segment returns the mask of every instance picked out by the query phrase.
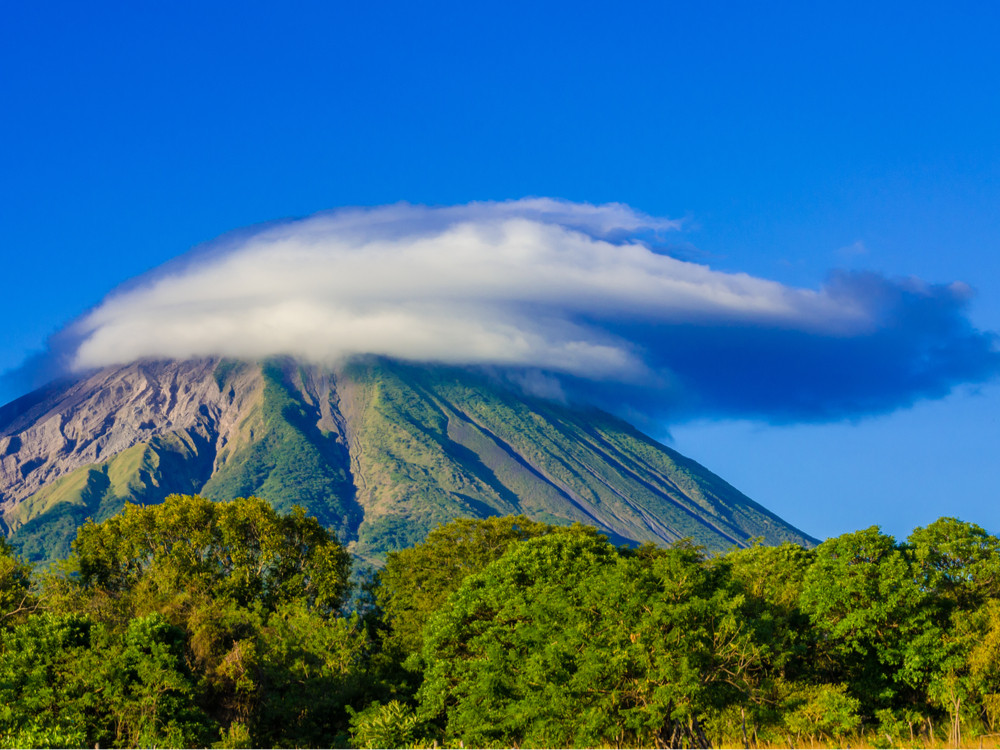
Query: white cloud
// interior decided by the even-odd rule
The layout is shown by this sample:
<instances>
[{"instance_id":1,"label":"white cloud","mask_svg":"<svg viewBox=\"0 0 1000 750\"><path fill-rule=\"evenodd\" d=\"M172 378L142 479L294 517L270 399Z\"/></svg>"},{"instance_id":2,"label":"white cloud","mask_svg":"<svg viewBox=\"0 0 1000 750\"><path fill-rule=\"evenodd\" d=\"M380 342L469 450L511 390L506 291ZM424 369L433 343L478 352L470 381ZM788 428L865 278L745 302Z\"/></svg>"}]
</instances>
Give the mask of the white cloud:
<instances>
[{"instance_id":1,"label":"white cloud","mask_svg":"<svg viewBox=\"0 0 1000 750\"><path fill-rule=\"evenodd\" d=\"M267 228L177 268L154 274L111 296L73 327L81 339L74 358L75 368L87 368L149 357L298 355L323 362L362 352L419 360L524 366L597 378L629 379L645 375L642 353L627 339L605 332L604 321L650 324L733 319L806 329L853 330L868 323L865 312L850 301L741 274L728 274L656 253L634 236L644 231L664 232L678 228L676 222L644 216L620 204L597 206L542 198L439 208L406 205L337 211Z\"/></svg>"},{"instance_id":2,"label":"white cloud","mask_svg":"<svg viewBox=\"0 0 1000 750\"><path fill-rule=\"evenodd\" d=\"M71 326L61 341L69 340L73 368L86 369L144 358L210 356L254 358L288 354L328 364L356 354L384 355L403 359L519 369L511 379L532 392L561 398L569 376L577 396L651 413L670 402L682 409L787 419L826 419L885 410L947 392L954 384L991 378L998 370L996 335L976 331L964 314L971 292L965 284L931 285L916 279L890 280L872 273L838 273L818 290L795 288L741 273L725 273L655 251L662 235L679 229L677 222L646 216L621 204L595 205L539 198L445 207L408 205L339 210L234 233L127 284Z\"/></svg>"}]
</instances>

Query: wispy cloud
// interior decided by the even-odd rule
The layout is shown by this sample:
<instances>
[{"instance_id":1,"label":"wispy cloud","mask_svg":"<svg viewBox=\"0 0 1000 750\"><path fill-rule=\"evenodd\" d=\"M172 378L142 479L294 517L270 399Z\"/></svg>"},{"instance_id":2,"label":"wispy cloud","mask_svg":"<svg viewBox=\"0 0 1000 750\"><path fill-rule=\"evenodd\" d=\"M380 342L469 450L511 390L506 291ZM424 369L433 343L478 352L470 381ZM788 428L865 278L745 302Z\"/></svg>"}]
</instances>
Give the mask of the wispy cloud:
<instances>
[{"instance_id":1,"label":"wispy cloud","mask_svg":"<svg viewBox=\"0 0 1000 750\"><path fill-rule=\"evenodd\" d=\"M996 335L975 330L964 313L971 291L963 284L935 285L862 273L833 275L821 289L794 288L745 274L724 273L656 251L679 224L639 213L622 204L594 205L539 198L438 207L408 205L340 210L236 233L132 282L113 294L67 329L72 367L79 370L150 357L295 355L319 362L335 362L357 354L375 354L412 360L505 368L520 382L646 413L726 414L771 419L830 419L888 410L920 398L941 396L958 383L992 378L1000 366Z\"/></svg>"}]
</instances>

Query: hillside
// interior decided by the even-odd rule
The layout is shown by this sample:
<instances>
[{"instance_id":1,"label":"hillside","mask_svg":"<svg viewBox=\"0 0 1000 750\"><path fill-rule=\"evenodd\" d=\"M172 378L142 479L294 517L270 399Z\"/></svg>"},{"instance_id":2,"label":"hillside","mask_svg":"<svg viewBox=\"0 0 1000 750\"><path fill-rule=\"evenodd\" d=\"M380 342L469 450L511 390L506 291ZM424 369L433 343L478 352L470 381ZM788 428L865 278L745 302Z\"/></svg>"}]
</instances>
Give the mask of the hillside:
<instances>
[{"instance_id":1,"label":"hillside","mask_svg":"<svg viewBox=\"0 0 1000 750\"><path fill-rule=\"evenodd\" d=\"M387 551L419 542L432 527L458 516L477 517L517 513L554 524L585 523L597 526L617 542L669 542L685 536L712 549L728 548L759 536L769 543L813 541L704 468L603 411L577 409L524 395L482 374L456 368L417 366L382 360L359 361L335 371L283 358L258 363L202 359L189 361L146 361L104 370L73 382L55 384L0 408L0 510L4 532L25 556L36 561L66 555L76 527L86 518L105 519L129 502L156 503L172 492L198 493L217 500L258 494L283 511L298 503L339 535L357 556L378 561Z\"/></svg>"}]
</instances>

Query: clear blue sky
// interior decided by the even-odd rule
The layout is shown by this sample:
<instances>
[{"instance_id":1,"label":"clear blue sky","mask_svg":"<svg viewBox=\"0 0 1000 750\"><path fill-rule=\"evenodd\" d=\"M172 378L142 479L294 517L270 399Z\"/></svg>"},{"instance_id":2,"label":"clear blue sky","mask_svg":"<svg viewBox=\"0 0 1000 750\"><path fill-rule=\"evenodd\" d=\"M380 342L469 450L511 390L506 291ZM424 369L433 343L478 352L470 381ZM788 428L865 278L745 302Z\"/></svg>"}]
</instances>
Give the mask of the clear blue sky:
<instances>
[{"instance_id":1,"label":"clear blue sky","mask_svg":"<svg viewBox=\"0 0 1000 750\"><path fill-rule=\"evenodd\" d=\"M229 229L339 206L410 202L440 204L541 195L598 203L621 201L649 214L685 218L686 256L725 271L743 271L792 285L817 287L832 268L866 269L935 282L966 281L978 291L969 316L982 329L1000 331L1000 51L1000 5L985 3L586 3L173 3L162 5L96 2L9 3L0 26L0 280L0 370L15 368L53 333L123 281ZM669 426L670 442L803 529L821 538L877 523L898 536L941 515L958 515L1000 533L999 386L996 382L898 412L849 423L785 426L723 421Z\"/></svg>"}]
</instances>

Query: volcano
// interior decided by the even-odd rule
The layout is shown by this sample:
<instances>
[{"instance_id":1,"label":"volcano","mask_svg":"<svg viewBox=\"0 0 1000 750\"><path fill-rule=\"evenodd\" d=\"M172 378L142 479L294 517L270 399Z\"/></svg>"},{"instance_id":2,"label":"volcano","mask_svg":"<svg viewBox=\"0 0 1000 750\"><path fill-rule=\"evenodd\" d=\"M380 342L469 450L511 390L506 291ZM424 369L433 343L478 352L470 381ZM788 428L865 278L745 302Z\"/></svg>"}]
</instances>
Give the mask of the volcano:
<instances>
[{"instance_id":1,"label":"volcano","mask_svg":"<svg viewBox=\"0 0 1000 750\"><path fill-rule=\"evenodd\" d=\"M670 543L685 537L713 551L745 545L758 536L767 544L816 542L700 465L661 444L609 413L534 397L488 372L371 358L330 369L290 358L249 361L206 359L140 361L53 383L0 408L0 509L3 532L27 560L42 561L66 557L78 526L89 518L99 522L131 503L158 503L172 493L196 493L218 501L257 494L283 512L299 505L336 533L357 557L377 564L387 552L421 541L430 529L453 518L519 514L554 524L582 523L596 526L616 543Z\"/></svg>"}]
</instances>

